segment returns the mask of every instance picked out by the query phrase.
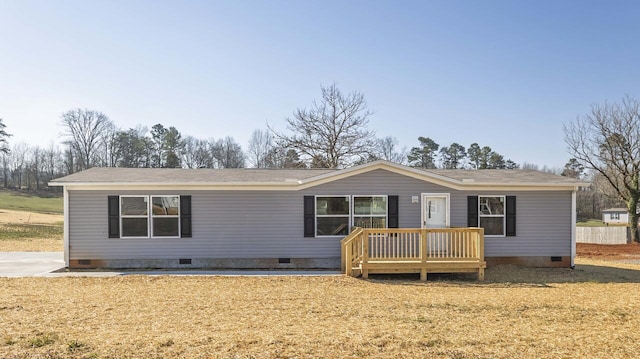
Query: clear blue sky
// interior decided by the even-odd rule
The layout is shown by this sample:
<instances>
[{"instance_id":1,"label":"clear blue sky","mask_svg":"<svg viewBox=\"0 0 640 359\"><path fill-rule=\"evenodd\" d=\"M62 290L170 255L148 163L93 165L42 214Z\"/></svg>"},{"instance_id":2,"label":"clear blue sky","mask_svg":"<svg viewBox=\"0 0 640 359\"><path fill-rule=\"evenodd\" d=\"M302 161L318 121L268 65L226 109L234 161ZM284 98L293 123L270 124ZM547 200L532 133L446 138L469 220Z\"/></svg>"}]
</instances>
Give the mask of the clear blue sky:
<instances>
[{"instance_id":1,"label":"clear blue sky","mask_svg":"<svg viewBox=\"0 0 640 359\"><path fill-rule=\"evenodd\" d=\"M45 146L61 137L60 114L72 108L88 108L106 113L119 128L162 123L199 138L234 137L245 149L252 130L270 125L284 130L284 121L296 108L309 106L320 94L320 86L335 82L343 92L361 91L374 114L369 124L379 137L396 136L407 147L417 145L417 136L430 137L442 145L453 143L487 145L517 162L560 167L568 160L562 125L589 111L591 104L619 100L626 94L640 97L640 2L626 1L276 1L58 1L0 0L0 115L12 135L10 143L24 142Z\"/></svg>"}]
</instances>

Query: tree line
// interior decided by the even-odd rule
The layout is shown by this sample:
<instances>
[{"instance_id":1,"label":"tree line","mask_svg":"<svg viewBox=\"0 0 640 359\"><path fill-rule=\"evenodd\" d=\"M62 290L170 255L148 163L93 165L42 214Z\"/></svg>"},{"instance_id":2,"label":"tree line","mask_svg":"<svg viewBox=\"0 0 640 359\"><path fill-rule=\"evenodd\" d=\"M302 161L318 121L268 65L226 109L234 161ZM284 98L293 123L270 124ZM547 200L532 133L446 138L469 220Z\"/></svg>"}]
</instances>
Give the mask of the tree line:
<instances>
[{"instance_id":1,"label":"tree line","mask_svg":"<svg viewBox=\"0 0 640 359\"><path fill-rule=\"evenodd\" d=\"M429 137L420 136L415 147L401 147L397 139L390 136L379 138L368 127L371 114L363 95L357 91L345 95L334 85L321 87L321 97L307 108L296 109L291 117L285 119L286 129L280 132L267 123L266 128L253 130L246 151L231 137L215 139L184 136L176 127L157 124L150 129L140 125L126 129L117 128L107 115L96 110L74 109L61 114L61 125L64 130L64 140L58 144L52 143L46 147L21 143L9 146L8 140L10 136L0 118L0 152L2 156L3 186L41 190L51 179L96 166L117 167L190 168L315 168L341 168L381 159L425 169L445 168L450 169L540 169L535 165L525 163L519 165L495 151L489 146L473 143L466 147L456 142L442 146ZM542 168L542 170L591 181L593 186L578 192L578 214L587 217L596 217L604 207L625 204L636 222L639 216L632 209L637 208L640 201L640 108L638 101L627 97L619 104L594 106L590 114L565 126L565 138L572 156L563 169Z\"/></svg>"},{"instance_id":2,"label":"tree line","mask_svg":"<svg viewBox=\"0 0 640 359\"><path fill-rule=\"evenodd\" d=\"M266 128L253 130L246 150L231 137L216 138L199 138L181 133L176 127L157 124L149 128L140 125L130 128L117 128L108 116L100 111L84 109L73 109L61 114L60 122L63 132L63 141L45 147L20 143L9 146L7 140L9 136L0 120L0 143L2 147L3 187L41 189L51 179L93 167L204 168L341 168L381 159L426 169L441 168L457 168L480 169L500 168L513 169L519 166L490 148L473 143L467 148L457 143L442 147L429 137L419 137L417 146L411 148L401 147L397 138L389 136L380 139L368 128L370 113L362 93L356 92L344 94L334 85L321 87L321 98L308 108L297 109L290 118L285 119L286 131L276 131L268 123Z\"/></svg>"}]
</instances>

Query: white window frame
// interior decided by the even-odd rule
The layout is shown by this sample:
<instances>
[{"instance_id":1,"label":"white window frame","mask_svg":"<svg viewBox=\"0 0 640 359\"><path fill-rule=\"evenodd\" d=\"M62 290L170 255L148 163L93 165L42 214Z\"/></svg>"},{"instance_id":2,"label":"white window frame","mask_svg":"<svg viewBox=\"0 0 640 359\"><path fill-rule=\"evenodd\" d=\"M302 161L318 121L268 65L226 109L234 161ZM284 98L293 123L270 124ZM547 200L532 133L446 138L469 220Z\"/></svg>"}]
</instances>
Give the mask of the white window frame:
<instances>
[{"instance_id":1,"label":"white window frame","mask_svg":"<svg viewBox=\"0 0 640 359\"><path fill-rule=\"evenodd\" d=\"M386 227L384 228L388 228L388 195L351 195L351 219L350 228L354 226L355 221L355 217L363 217L380 218L384 218ZM355 197L373 198L378 197L384 198L386 207L384 215L377 215L373 214L367 215L359 215L355 213Z\"/></svg>"},{"instance_id":2,"label":"white window frame","mask_svg":"<svg viewBox=\"0 0 640 359\"><path fill-rule=\"evenodd\" d=\"M481 218L496 218L503 217L502 224L502 235L489 235L485 234L485 237L490 237L497 238L506 237L506 195L478 195L478 226L482 228L480 221ZM498 197L502 198L503 208L503 214L499 215L483 215L481 209L481 202L482 204L481 198L486 198L488 197Z\"/></svg>"},{"instance_id":3,"label":"white window frame","mask_svg":"<svg viewBox=\"0 0 640 359\"><path fill-rule=\"evenodd\" d=\"M181 200L179 195L166 195L149 195L149 199L148 201L150 218L149 223L149 232L150 238L173 239L177 238L181 238L180 235L181 231L180 210L180 200ZM153 215L153 206L152 202L154 197L178 197L178 215ZM153 224L154 218L177 218L178 227L177 230L177 236L153 236Z\"/></svg>"},{"instance_id":4,"label":"white window frame","mask_svg":"<svg viewBox=\"0 0 640 359\"><path fill-rule=\"evenodd\" d=\"M362 195L314 195L314 216L315 226L314 231L315 237L326 238L345 237L342 235L318 235L318 218L339 217L348 218L347 236L350 233L354 223L354 217L372 217L385 218L385 228L388 228L388 195L369 195L366 194ZM356 215L354 208L354 197L384 197L386 205L385 215ZM349 213L345 215L319 215L317 209L317 202L318 198L331 198L333 197L339 197L346 198L350 202L348 207Z\"/></svg>"},{"instance_id":5,"label":"white window frame","mask_svg":"<svg viewBox=\"0 0 640 359\"><path fill-rule=\"evenodd\" d=\"M316 195L314 199L315 226L314 231L315 229L315 237L329 238L332 237L345 237L342 235L318 235L318 218L323 218L344 217L348 218L347 229L347 234L349 234L352 226L351 215L352 210L351 207L351 203L348 204L349 213L345 215L319 215L317 209L318 198L328 198L341 197L347 199L347 201L351 201L351 195Z\"/></svg>"},{"instance_id":6,"label":"white window frame","mask_svg":"<svg viewBox=\"0 0 640 359\"><path fill-rule=\"evenodd\" d=\"M154 195L119 195L119 222L121 237L123 239L172 239L181 238L180 203L181 199L179 195L169 194L158 194ZM154 197L178 197L178 215L161 215L154 216L153 213L152 201ZM178 236L153 236L153 223L154 217L163 218L177 218L178 224ZM123 218L145 218L147 223L147 236L123 236ZM147 215L122 215L122 202L123 198L146 198L147 211Z\"/></svg>"},{"instance_id":7,"label":"white window frame","mask_svg":"<svg viewBox=\"0 0 640 359\"><path fill-rule=\"evenodd\" d=\"M119 195L119 207L118 209L120 230L121 236L120 238L127 239L140 239L149 238L151 234L149 226L149 219L150 215L149 208L149 195ZM123 218L142 218L146 219L147 225L147 236L124 236L123 225ZM123 215L122 210L122 204L123 198L146 198L147 210L147 215Z\"/></svg>"},{"instance_id":8,"label":"white window frame","mask_svg":"<svg viewBox=\"0 0 640 359\"><path fill-rule=\"evenodd\" d=\"M620 220L620 213L618 212L611 212L610 215L610 220Z\"/></svg>"}]
</instances>

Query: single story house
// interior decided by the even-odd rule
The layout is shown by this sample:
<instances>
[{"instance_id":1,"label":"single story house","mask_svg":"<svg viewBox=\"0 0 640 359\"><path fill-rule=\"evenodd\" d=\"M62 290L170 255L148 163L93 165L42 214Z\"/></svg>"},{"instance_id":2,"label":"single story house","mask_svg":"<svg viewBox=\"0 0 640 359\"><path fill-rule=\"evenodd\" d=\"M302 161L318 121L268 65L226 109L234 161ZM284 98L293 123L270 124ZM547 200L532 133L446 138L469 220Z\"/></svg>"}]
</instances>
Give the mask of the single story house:
<instances>
[{"instance_id":1,"label":"single story house","mask_svg":"<svg viewBox=\"0 0 640 359\"><path fill-rule=\"evenodd\" d=\"M384 161L377 161L345 169L163 169L141 168L93 168L53 180L50 185L64 187L64 254L66 266L74 268L340 268L341 241L354 227L401 228L484 227L486 264L509 263L534 266L572 266L575 253L576 189L587 184L574 179L528 170L422 170Z\"/></svg>"},{"instance_id":2,"label":"single story house","mask_svg":"<svg viewBox=\"0 0 640 359\"><path fill-rule=\"evenodd\" d=\"M629 224L629 214L626 208L610 208L602 211L603 221L606 224Z\"/></svg>"}]
</instances>

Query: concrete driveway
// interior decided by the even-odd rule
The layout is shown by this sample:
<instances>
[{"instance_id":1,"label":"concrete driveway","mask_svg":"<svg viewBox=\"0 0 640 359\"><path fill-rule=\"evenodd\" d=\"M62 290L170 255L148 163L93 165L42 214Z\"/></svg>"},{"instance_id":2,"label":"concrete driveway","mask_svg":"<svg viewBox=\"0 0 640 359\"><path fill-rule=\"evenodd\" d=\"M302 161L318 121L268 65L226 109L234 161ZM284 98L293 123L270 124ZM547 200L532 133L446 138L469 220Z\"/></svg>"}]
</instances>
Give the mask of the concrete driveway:
<instances>
[{"instance_id":1,"label":"concrete driveway","mask_svg":"<svg viewBox=\"0 0 640 359\"><path fill-rule=\"evenodd\" d=\"M52 272L64 267L64 259L63 252L0 252L0 277L67 277L71 276L78 277L104 277L128 275L167 275L178 276L182 275L187 276L199 275L216 276L332 276L341 275L340 271L309 271L297 270L292 271L284 270L237 270L233 271L215 270L183 270L165 271L161 270L143 271L82 271L72 272L64 271L53 273Z\"/></svg>"},{"instance_id":2,"label":"concrete driveway","mask_svg":"<svg viewBox=\"0 0 640 359\"><path fill-rule=\"evenodd\" d=\"M19 277L42 276L50 272L64 267L64 261L63 252L0 252L0 277Z\"/></svg>"}]
</instances>

